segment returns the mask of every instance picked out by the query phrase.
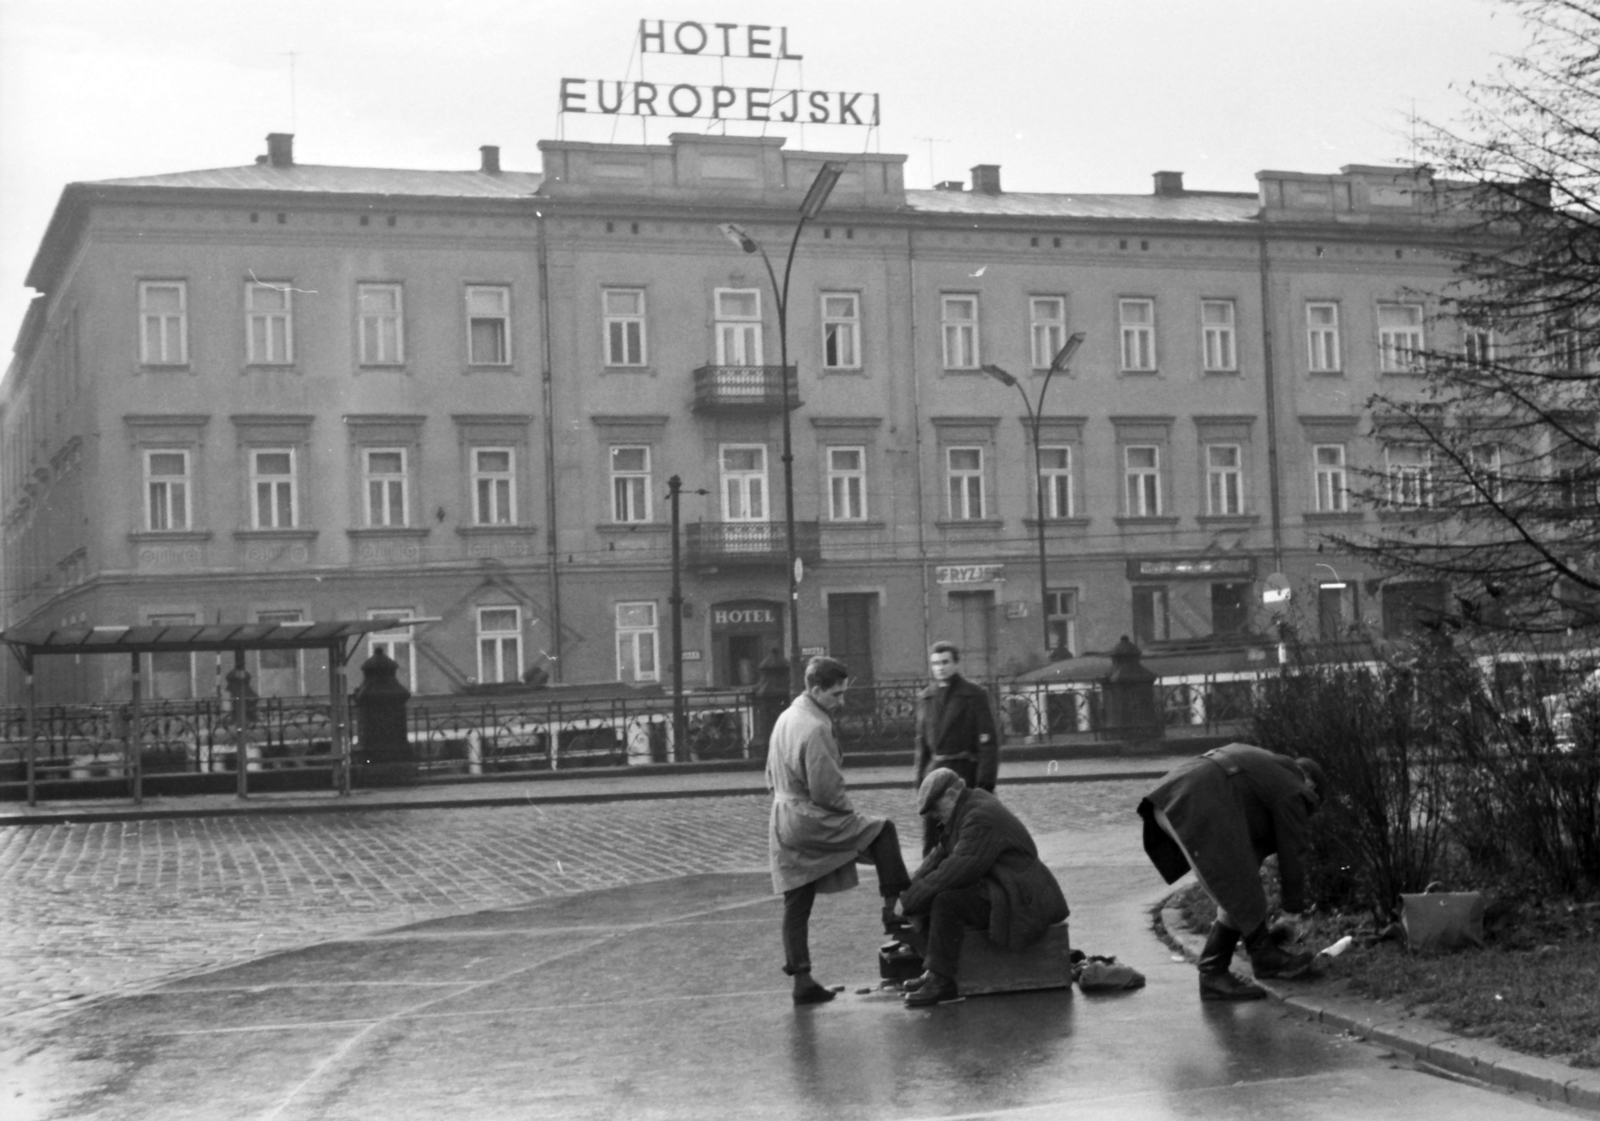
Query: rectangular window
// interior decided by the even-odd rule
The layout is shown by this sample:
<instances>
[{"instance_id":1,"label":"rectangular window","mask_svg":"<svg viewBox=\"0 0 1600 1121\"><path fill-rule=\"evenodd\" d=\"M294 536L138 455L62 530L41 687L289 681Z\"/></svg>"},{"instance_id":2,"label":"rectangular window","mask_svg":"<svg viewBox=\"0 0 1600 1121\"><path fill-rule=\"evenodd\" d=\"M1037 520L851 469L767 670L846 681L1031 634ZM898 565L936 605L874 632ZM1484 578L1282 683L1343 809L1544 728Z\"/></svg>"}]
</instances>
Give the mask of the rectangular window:
<instances>
[{"instance_id":1,"label":"rectangular window","mask_svg":"<svg viewBox=\"0 0 1600 1121\"><path fill-rule=\"evenodd\" d=\"M1124 449L1126 483L1127 515L1131 517L1154 517L1161 513L1159 467L1159 448L1155 446L1129 446Z\"/></svg>"},{"instance_id":2,"label":"rectangular window","mask_svg":"<svg viewBox=\"0 0 1600 1121\"><path fill-rule=\"evenodd\" d=\"M1380 303L1378 307L1380 368L1383 372L1410 372L1418 369L1424 344L1423 331L1423 309L1421 305L1400 303Z\"/></svg>"},{"instance_id":3,"label":"rectangular window","mask_svg":"<svg viewBox=\"0 0 1600 1121\"><path fill-rule=\"evenodd\" d=\"M477 615L478 661L478 681L485 684L517 682L521 673L521 650L520 607L479 607Z\"/></svg>"},{"instance_id":4,"label":"rectangular window","mask_svg":"<svg viewBox=\"0 0 1600 1121\"><path fill-rule=\"evenodd\" d=\"M646 364L645 293L644 289L624 288L610 288L602 290L602 298L605 339L606 366L642 366Z\"/></svg>"},{"instance_id":5,"label":"rectangular window","mask_svg":"<svg viewBox=\"0 0 1600 1121\"><path fill-rule=\"evenodd\" d=\"M515 522L514 450L509 448L474 448L472 452L472 473L474 525L509 525Z\"/></svg>"},{"instance_id":6,"label":"rectangular window","mask_svg":"<svg viewBox=\"0 0 1600 1121\"><path fill-rule=\"evenodd\" d=\"M1339 328L1339 306L1334 303L1319 302L1306 304L1306 324L1309 361L1309 369L1314 372L1336 372L1342 370Z\"/></svg>"},{"instance_id":7,"label":"rectangular window","mask_svg":"<svg viewBox=\"0 0 1600 1121\"><path fill-rule=\"evenodd\" d=\"M947 479L949 499L949 515L952 520L977 520L985 517L985 495L982 447L952 447L947 449Z\"/></svg>"},{"instance_id":8,"label":"rectangular window","mask_svg":"<svg viewBox=\"0 0 1600 1121\"><path fill-rule=\"evenodd\" d=\"M246 286L247 320L247 361L254 365L272 365L293 363L292 304L292 287L287 284L252 283Z\"/></svg>"},{"instance_id":9,"label":"rectangular window","mask_svg":"<svg viewBox=\"0 0 1600 1121\"><path fill-rule=\"evenodd\" d=\"M1345 446L1336 445L1317 445L1313 447L1313 457L1315 508L1318 512L1344 512L1348 510Z\"/></svg>"},{"instance_id":10,"label":"rectangular window","mask_svg":"<svg viewBox=\"0 0 1600 1121\"><path fill-rule=\"evenodd\" d=\"M612 485L612 521L619 523L647 523L651 517L651 477L650 448L646 446L611 446L610 451L610 465Z\"/></svg>"},{"instance_id":11,"label":"rectangular window","mask_svg":"<svg viewBox=\"0 0 1600 1121\"><path fill-rule=\"evenodd\" d=\"M366 525L370 527L402 527L408 524L408 500L406 450L401 448L369 448L362 451L366 501Z\"/></svg>"},{"instance_id":12,"label":"rectangular window","mask_svg":"<svg viewBox=\"0 0 1600 1121\"><path fill-rule=\"evenodd\" d=\"M295 450L291 448L253 449L250 453L250 479L252 491L253 527L259 529L288 529L297 525L297 483L295 469Z\"/></svg>"},{"instance_id":13,"label":"rectangular window","mask_svg":"<svg viewBox=\"0 0 1600 1121\"><path fill-rule=\"evenodd\" d=\"M1504 500L1504 479L1502 465L1502 450L1498 444L1482 444L1470 449L1468 462L1474 478L1482 490L1465 496L1468 502L1477 502L1485 500L1498 503Z\"/></svg>"},{"instance_id":14,"label":"rectangular window","mask_svg":"<svg viewBox=\"0 0 1600 1121\"><path fill-rule=\"evenodd\" d=\"M1210 587L1212 634L1217 635L1244 633L1248 628L1251 584L1246 583L1216 583Z\"/></svg>"},{"instance_id":15,"label":"rectangular window","mask_svg":"<svg viewBox=\"0 0 1600 1121\"><path fill-rule=\"evenodd\" d=\"M1078 589L1046 590L1044 598L1050 636L1052 657L1058 653L1069 657L1077 650L1076 621L1078 598Z\"/></svg>"},{"instance_id":16,"label":"rectangular window","mask_svg":"<svg viewBox=\"0 0 1600 1121\"><path fill-rule=\"evenodd\" d=\"M397 664L396 678L401 684L415 693L416 689L412 627L401 626L390 630L375 632L369 635L367 656L370 657L381 651ZM391 618L408 619L415 617L415 611L411 607L370 609L367 613L367 619Z\"/></svg>"},{"instance_id":17,"label":"rectangular window","mask_svg":"<svg viewBox=\"0 0 1600 1121\"><path fill-rule=\"evenodd\" d=\"M1241 450L1238 445L1215 444L1206 446L1208 495L1208 513L1214 515L1234 515L1242 513L1242 487Z\"/></svg>"},{"instance_id":18,"label":"rectangular window","mask_svg":"<svg viewBox=\"0 0 1600 1121\"><path fill-rule=\"evenodd\" d=\"M1065 299L1061 297L1031 297L1030 302L1031 332L1031 364L1034 369L1048 369L1065 341Z\"/></svg>"},{"instance_id":19,"label":"rectangular window","mask_svg":"<svg viewBox=\"0 0 1600 1121\"><path fill-rule=\"evenodd\" d=\"M1141 585L1133 587L1133 619L1134 641L1143 647L1153 642L1169 640L1170 634L1168 603L1168 589L1164 586Z\"/></svg>"},{"instance_id":20,"label":"rectangular window","mask_svg":"<svg viewBox=\"0 0 1600 1121\"><path fill-rule=\"evenodd\" d=\"M395 365L403 362L403 288L397 284L360 284L358 288L359 326L359 360L362 365Z\"/></svg>"},{"instance_id":21,"label":"rectangular window","mask_svg":"<svg viewBox=\"0 0 1600 1121\"><path fill-rule=\"evenodd\" d=\"M1046 519L1069 518L1073 516L1071 447L1063 446L1041 446L1040 451L1040 474L1044 492L1044 510Z\"/></svg>"},{"instance_id":22,"label":"rectangular window","mask_svg":"<svg viewBox=\"0 0 1600 1121\"><path fill-rule=\"evenodd\" d=\"M617 678L623 682L659 681L657 608L653 601L616 604L617 664Z\"/></svg>"},{"instance_id":23,"label":"rectangular window","mask_svg":"<svg viewBox=\"0 0 1600 1121\"><path fill-rule=\"evenodd\" d=\"M830 519L834 521L858 521L866 518L865 477L865 449L861 447L829 447L827 453Z\"/></svg>"},{"instance_id":24,"label":"rectangular window","mask_svg":"<svg viewBox=\"0 0 1600 1121\"><path fill-rule=\"evenodd\" d=\"M510 329L511 289L506 286L475 286L467 286L466 295L468 322L468 365L506 365L510 363Z\"/></svg>"},{"instance_id":25,"label":"rectangular window","mask_svg":"<svg viewBox=\"0 0 1600 1121\"><path fill-rule=\"evenodd\" d=\"M139 297L141 326L140 345L141 363L145 365L181 365L187 363L186 283L181 281L165 282L148 281L139 283Z\"/></svg>"},{"instance_id":26,"label":"rectangular window","mask_svg":"<svg viewBox=\"0 0 1600 1121\"><path fill-rule=\"evenodd\" d=\"M1391 445L1385 449L1385 457L1389 504L1400 509L1423 509L1433 505L1431 453L1428 448L1415 445Z\"/></svg>"},{"instance_id":27,"label":"rectangular window","mask_svg":"<svg viewBox=\"0 0 1600 1121\"><path fill-rule=\"evenodd\" d=\"M1235 303L1231 300L1202 300L1201 305L1202 333L1204 369L1208 371L1232 371L1237 369L1235 342Z\"/></svg>"},{"instance_id":28,"label":"rectangular window","mask_svg":"<svg viewBox=\"0 0 1600 1121\"><path fill-rule=\"evenodd\" d=\"M148 683L146 695L152 699L176 700L191 699L196 696L195 679L195 655L190 652L165 651L146 655L145 676ZM195 626L195 618L190 614L151 615L146 622L153 626Z\"/></svg>"},{"instance_id":29,"label":"rectangular window","mask_svg":"<svg viewBox=\"0 0 1600 1121\"><path fill-rule=\"evenodd\" d=\"M1495 343L1493 331L1487 328L1467 327L1463 333L1463 358L1467 365L1483 368L1492 366L1495 354Z\"/></svg>"},{"instance_id":30,"label":"rectangular window","mask_svg":"<svg viewBox=\"0 0 1600 1121\"><path fill-rule=\"evenodd\" d=\"M1549 347L1553 368L1560 371L1578 371L1584 367L1584 348L1581 333L1576 329L1572 315L1562 315L1556 317L1549 333Z\"/></svg>"},{"instance_id":31,"label":"rectangular window","mask_svg":"<svg viewBox=\"0 0 1600 1121\"><path fill-rule=\"evenodd\" d=\"M1125 371L1152 371L1156 369L1156 360L1154 342L1154 301L1149 299L1122 299L1118 301L1121 344L1121 368Z\"/></svg>"},{"instance_id":32,"label":"rectangular window","mask_svg":"<svg viewBox=\"0 0 1600 1121\"><path fill-rule=\"evenodd\" d=\"M823 293L822 298L823 322L823 367L829 369L858 369L861 365L859 342L859 296L851 293Z\"/></svg>"},{"instance_id":33,"label":"rectangular window","mask_svg":"<svg viewBox=\"0 0 1600 1121\"><path fill-rule=\"evenodd\" d=\"M154 531L181 531L190 529L189 494L190 488L189 452L181 450L159 451L151 450L144 453L147 501L147 529Z\"/></svg>"},{"instance_id":34,"label":"rectangular window","mask_svg":"<svg viewBox=\"0 0 1600 1121\"><path fill-rule=\"evenodd\" d=\"M756 290L717 289L714 294L715 304L715 324L717 347L717 364L723 366L758 366L763 364L763 348L760 291Z\"/></svg>"},{"instance_id":35,"label":"rectangular window","mask_svg":"<svg viewBox=\"0 0 1600 1121\"><path fill-rule=\"evenodd\" d=\"M258 694L263 697L304 695L303 659L301 649L263 649L256 653L256 678L254 686ZM258 612L256 622L272 624L297 623L302 621L302 613L297 610Z\"/></svg>"},{"instance_id":36,"label":"rectangular window","mask_svg":"<svg viewBox=\"0 0 1600 1121\"><path fill-rule=\"evenodd\" d=\"M1324 641L1336 641L1349 636L1350 629L1359 621L1355 608L1356 586L1340 581L1319 583L1317 604L1319 637Z\"/></svg>"},{"instance_id":37,"label":"rectangular window","mask_svg":"<svg viewBox=\"0 0 1600 1121\"><path fill-rule=\"evenodd\" d=\"M723 514L726 521L765 521L768 515L767 508L766 448L762 445L725 445L721 450L721 467L723 486L724 508Z\"/></svg>"},{"instance_id":38,"label":"rectangular window","mask_svg":"<svg viewBox=\"0 0 1600 1121\"><path fill-rule=\"evenodd\" d=\"M943 360L945 369L975 369L979 366L978 331L978 297L974 295L947 295L942 297Z\"/></svg>"}]
</instances>

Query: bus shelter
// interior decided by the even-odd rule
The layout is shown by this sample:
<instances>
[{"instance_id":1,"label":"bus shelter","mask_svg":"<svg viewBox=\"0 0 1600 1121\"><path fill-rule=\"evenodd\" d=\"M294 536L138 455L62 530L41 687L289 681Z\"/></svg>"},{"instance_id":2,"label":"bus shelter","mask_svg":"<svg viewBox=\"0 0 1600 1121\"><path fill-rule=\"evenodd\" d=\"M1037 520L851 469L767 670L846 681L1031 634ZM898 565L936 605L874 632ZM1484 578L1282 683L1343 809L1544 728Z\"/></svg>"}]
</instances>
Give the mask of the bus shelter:
<instances>
[{"instance_id":1,"label":"bus shelter","mask_svg":"<svg viewBox=\"0 0 1600 1121\"><path fill-rule=\"evenodd\" d=\"M232 652L234 672L243 678L246 652L322 650L327 652L331 751L339 794L351 793L351 735L345 666L364 635L412 624L422 620L384 617L361 621L116 625L64 627L18 627L0 634L23 670L26 686L24 726L27 804L37 805L38 766L35 676L35 660L46 656L119 655L129 657L132 677L128 732L124 746L125 771L132 800L142 803L143 669L145 656L165 653ZM247 735L249 701L242 687L232 699L238 797L248 797Z\"/></svg>"}]
</instances>

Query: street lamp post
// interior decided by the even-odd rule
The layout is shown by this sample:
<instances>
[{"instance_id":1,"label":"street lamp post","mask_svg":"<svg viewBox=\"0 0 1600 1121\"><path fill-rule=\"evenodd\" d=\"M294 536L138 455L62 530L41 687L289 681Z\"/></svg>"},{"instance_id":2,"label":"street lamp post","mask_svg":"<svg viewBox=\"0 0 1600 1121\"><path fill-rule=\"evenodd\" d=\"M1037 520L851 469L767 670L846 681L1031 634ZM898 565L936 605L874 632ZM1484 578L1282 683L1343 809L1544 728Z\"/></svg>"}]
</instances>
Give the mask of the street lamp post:
<instances>
[{"instance_id":1,"label":"street lamp post","mask_svg":"<svg viewBox=\"0 0 1600 1121\"><path fill-rule=\"evenodd\" d=\"M1053 358L1040 388L1036 407L1016 377L996 365L984 364L981 371L1006 385L1016 388L1023 399L1030 425L1035 463L1037 511L1037 535L1041 604L1041 622L1046 659L1053 660L1072 656L1064 647L1052 650L1052 636L1050 630L1049 596L1046 539L1046 508L1041 446L1041 424L1044 400L1052 378L1056 372L1063 370L1085 338L1083 331L1070 336Z\"/></svg>"},{"instance_id":2,"label":"street lamp post","mask_svg":"<svg viewBox=\"0 0 1600 1121\"><path fill-rule=\"evenodd\" d=\"M795 528L792 436L787 349L787 303L792 265L799 238L806 222L817 217L845 169L844 162L828 161L823 163L801 203L798 220L788 249L781 286L769 257L762 246L737 224L725 223L719 226L724 235L745 253L759 253L768 274L776 300L779 325L783 444L782 460L785 492L785 536L789 602L789 662L791 695L797 695L803 688L803 671L799 633L798 588L800 577Z\"/></svg>"}]
</instances>

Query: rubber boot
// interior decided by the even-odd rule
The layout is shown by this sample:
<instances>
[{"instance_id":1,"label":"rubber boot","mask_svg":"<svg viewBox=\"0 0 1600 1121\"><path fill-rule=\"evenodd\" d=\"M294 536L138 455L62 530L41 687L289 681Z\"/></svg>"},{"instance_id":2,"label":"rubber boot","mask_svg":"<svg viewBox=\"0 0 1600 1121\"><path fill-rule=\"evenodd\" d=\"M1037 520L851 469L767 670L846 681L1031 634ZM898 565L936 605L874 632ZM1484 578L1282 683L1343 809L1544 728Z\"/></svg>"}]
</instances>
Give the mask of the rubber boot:
<instances>
[{"instance_id":1,"label":"rubber boot","mask_svg":"<svg viewBox=\"0 0 1600 1121\"><path fill-rule=\"evenodd\" d=\"M1307 973L1311 968L1315 955L1310 951L1288 952L1276 944L1271 937L1267 924L1263 922L1245 937L1245 945L1250 957L1254 975L1261 979L1295 979Z\"/></svg>"},{"instance_id":2,"label":"rubber boot","mask_svg":"<svg viewBox=\"0 0 1600 1121\"><path fill-rule=\"evenodd\" d=\"M1219 922L1213 922L1198 962L1201 1001L1217 1001L1238 1002L1264 999L1267 995L1265 990L1233 974L1229 968L1240 937L1240 932Z\"/></svg>"}]
</instances>

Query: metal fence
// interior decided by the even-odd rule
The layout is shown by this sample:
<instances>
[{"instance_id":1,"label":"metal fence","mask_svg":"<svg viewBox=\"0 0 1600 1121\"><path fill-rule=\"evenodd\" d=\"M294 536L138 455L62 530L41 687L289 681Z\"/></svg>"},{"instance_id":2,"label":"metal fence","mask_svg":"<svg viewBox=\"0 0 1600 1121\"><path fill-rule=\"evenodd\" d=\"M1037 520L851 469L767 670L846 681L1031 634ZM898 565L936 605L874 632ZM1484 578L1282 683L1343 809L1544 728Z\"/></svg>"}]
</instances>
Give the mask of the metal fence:
<instances>
[{"instance_id":1,"label":"metal fence","mask_svg":"<svg viewBox=\"0 0 1600 1121\"><path fill-rule=\"evenodd\" d=\"M239 741L231 699L208 699L142 702L139 728L133 728L131 704L39 705L33 716L32 758L37 779L43 783L126 778L132 773L135 745L145 775L237 772ZM264 698L250 702L243 738L247 772L292 769L332 769L335 765L330 708L325 698ZM25 706L4 706L0 708L0 784L25 783L30 744Z\"/></svg>"},{"instance_id":2,"label":"metal fence","mask_svg":"<svg viewBox=\"0 0 1600 1121\"><path fill-rule=\"evenodd\" d=\"M672 697L661 694L570 700L544 692L491 696L418 696L407 707L407 736L424 775L471 775L759 758L765 751L755 700L750 690L710 690L686 694L687 734L683 743L674 742ZM53 784L128 778L135 743L144 776L236 773L239 741L230 700L207 699L143 702L138 730L134 730L130 704L38 706L34 714L35 781ZM1005 744L1114 740L1128 731L1108 726L1100 683L1041 684L995 681L986 685ZM328 698L263 698L249 702L243 738L246 773L336 770ZM853 757L912 749L920 694L929 682L921 679L881 681L852 688L834 722L842 750ZM1256 674L1238 673L1167 679L1156 682L1156 700L1169 734L1214 733L1248 718ZM0 706L0 788L25 784L28 740L25 708Z\"/></svg>"},{"instance_id":3,"label":"metal fence","mask_svg":"<svg viewBox=\"0 0 1600 1121\"><path fill-rule=\"evenodd\" d=\"M717 690L686 694L687 736L682 744L674 743L672 698L658 695L566 701L535 693L491 698L427 697L414 699L407 711L408 737L424 774L474 774L750 758L757 727L753 703L748 690Z\"/></svg>"}]
</instances>

